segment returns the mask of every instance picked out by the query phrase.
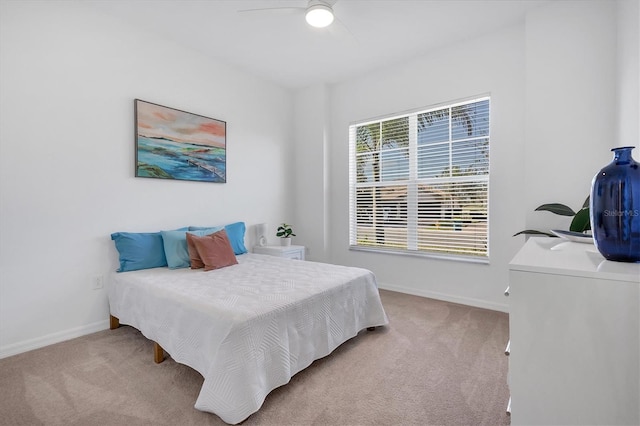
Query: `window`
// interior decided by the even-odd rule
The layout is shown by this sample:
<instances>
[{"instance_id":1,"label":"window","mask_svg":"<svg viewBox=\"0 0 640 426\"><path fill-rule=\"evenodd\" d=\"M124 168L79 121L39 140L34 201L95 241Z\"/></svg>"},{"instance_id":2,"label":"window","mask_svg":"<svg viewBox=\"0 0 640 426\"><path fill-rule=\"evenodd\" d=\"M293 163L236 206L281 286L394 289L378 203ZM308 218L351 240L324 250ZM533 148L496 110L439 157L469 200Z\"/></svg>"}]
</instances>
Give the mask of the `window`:
<instances>
[{"instance_id":1,"label":"window","mask_svg":"<svg viewBox=\"0 0 640 426\"><path fill-rule=\"evenodd\" d=\"M481 261L488 260L489 119L490 99L485 97L472 100L373 121L352 124L349 129L350 163L350 247L357 249L474 259Z\"/></svg>"}]
</instances>

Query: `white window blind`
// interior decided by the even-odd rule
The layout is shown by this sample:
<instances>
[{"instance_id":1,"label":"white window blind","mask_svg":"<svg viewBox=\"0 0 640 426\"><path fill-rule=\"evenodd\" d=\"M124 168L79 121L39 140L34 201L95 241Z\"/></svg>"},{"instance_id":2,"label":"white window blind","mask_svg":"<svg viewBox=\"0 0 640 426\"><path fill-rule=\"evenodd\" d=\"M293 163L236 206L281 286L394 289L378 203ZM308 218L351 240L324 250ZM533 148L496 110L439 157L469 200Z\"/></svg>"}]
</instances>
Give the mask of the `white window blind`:
<instances>
[{"instance_id":1,"label":"white window blind","mask_svg":"<svg viewBox=\"0 0 640 426\"><path fill-rule=\"evenodd\" d=\"M480 260L488 260L488 205L490 125L490 97L467 101L378 120L353 124L349 127L350 167L350 247L356 249L468 258Z\"/></svg>"}]
</instances>

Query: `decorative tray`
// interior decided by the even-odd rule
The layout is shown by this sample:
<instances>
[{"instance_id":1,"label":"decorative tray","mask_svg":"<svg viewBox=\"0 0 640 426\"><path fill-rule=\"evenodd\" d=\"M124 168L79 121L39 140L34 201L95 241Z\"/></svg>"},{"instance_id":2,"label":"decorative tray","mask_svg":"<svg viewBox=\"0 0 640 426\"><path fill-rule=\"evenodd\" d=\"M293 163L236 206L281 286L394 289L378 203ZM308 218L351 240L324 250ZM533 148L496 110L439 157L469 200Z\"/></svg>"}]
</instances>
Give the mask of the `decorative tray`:
<instances>
[{"instance_id":1,"label":"decorative tray","mask_svg":"<svg viewBox=\"0 0 640 426\"><path fill-rule=\"evenodd\" d=\"M551 230L549 231L558 237L566 240L575 242L593 244L593 238L591 234L587 234L569 231L561 230Z\"/></svg>"}]
</instances>

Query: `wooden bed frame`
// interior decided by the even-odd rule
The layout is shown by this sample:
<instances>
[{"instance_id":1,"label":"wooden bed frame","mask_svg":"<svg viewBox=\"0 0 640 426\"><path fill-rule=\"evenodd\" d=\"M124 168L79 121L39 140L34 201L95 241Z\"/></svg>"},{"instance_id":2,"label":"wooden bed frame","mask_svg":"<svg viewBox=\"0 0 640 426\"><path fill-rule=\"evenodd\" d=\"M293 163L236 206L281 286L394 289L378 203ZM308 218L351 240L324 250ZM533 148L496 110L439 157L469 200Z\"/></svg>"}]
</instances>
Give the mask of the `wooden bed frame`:
<instances>
[{"instance_id":1,"label":"wooden bed frame","mask_svg":"<svg viewBox=\"0 0 640 426\"><path fill-rule=\"evenodd\" d=\"M156 342L154 342L154 362L159 363L163 362L165 358L163 348ZM116 329L120 327L120 323L118 318L110 314L110 329L112 330Z\"/></svg>"},{"instance_id":2,"label":"wooden bed frame","mask_svg":"<svg viewBox=\"0 0 640 426\"><path fill-rule=\"evenodd\" d=\"M165 358L164 353L164 349L156 342L154 342L154 362L158 364L164 361ZM110 329L112 330L116 329L120 327L120 323L118 318L110 314ZM376 327L368 327L367 330L372 332Z\"/></svg>"}]
</instances>

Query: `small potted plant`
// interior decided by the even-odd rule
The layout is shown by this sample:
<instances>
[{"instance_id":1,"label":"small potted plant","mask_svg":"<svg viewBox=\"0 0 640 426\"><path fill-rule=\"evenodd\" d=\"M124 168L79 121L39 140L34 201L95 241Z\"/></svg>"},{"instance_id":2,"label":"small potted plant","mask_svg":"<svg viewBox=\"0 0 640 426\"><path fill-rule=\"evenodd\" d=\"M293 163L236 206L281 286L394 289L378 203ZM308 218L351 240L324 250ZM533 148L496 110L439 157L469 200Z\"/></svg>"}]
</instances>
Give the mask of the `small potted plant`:
<instances>
[{"instance_id":1,"label":"small potted plant","mask_svg":"<svg viewBox=\"0 0 640 426\"><path fill-rule=\"evenodd\" d=\"M277 228L276 236L281 238L281 246L291 246L291 237L296 236L292 229L291 225L283 223Z\"/></svg>"}]
</instances>

